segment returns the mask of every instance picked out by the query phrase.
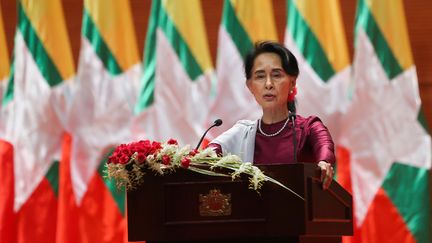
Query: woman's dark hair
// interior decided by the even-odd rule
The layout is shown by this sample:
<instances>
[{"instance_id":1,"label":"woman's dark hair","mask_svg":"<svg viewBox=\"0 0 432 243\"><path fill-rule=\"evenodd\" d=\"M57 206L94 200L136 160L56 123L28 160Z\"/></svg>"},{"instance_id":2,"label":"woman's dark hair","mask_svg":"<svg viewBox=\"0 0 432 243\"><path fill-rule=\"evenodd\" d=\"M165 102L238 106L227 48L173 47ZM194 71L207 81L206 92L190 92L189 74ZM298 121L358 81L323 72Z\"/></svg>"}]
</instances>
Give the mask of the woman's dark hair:
<instances>
[{"instance_id":1,"label":"woman's dark hair","mask_svg":"<svg viewBox=\"0 0 432 243\"><path fill-rule=\"evenodd\" d=\"M256 42L254 47L246 56L244 60L244 70L246 79L249 80L252 75L252 70L256 57L264 53L275 53L280 57L282 66L284 70L288 75L297 77L299 75L299 71L297 59L295 57L286 47L281 44L277 42L271 41L264 41L260 42ZM295 108L295 100L287 104L289 110L295 113L296 109Z\"/></svg>"},{"instance_id":2,"label":"woman's dark hair","mask_svg":"<svg viewBox=\"0 0 432 243\"><path fill-rule=\"evenodd\" d=\"M246 79L250 79L252 75L252 70L256 57L263 53L275 53L280 57L281 61L282 67L287 74L293 76L298 76L299 70L297 61L295 57L286 47L279 43L272 41L264 41L255 43L254 49L246 55L244 62L244 68Z\"/></svg>"}]
</instances>

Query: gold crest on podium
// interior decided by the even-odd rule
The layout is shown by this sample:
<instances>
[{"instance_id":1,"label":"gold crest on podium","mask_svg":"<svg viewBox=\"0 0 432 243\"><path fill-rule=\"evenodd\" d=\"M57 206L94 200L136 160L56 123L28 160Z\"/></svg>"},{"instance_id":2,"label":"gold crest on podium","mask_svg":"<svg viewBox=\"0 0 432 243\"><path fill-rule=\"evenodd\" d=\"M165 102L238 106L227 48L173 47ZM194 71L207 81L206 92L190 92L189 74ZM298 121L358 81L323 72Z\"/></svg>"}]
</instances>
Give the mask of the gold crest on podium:
<instances>
[{"instance_id":1,"label":"gold crest on podium","mask_svg":"<svg viewBox=\"0 0 432 243\"><path fill-rule=\"evenodd\" d=\"M199 197L200 206L199 207L200 216L227 216L231 215L231 193L226 194L222 194L220 190L218 189L211 189L208 193L207 195L200 194Z\"/></svg>"}]
</instances>

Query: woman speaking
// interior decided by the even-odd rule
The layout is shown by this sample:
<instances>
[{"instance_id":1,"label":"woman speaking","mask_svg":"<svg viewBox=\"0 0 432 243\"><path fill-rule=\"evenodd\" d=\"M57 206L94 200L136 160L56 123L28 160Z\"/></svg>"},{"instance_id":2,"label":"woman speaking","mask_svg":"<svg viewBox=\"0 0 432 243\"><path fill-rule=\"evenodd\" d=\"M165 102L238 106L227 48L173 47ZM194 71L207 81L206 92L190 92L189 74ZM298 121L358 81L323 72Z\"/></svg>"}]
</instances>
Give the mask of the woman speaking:
<instances>
[{"instance_id":1,"label":"woman speaking","mask_svg":"<svg viewBox=\"0 0 432 243\"><path fill-rule=\"evenodd\" d=\"M240 120L231 128L213 140L208 146L215 148L217 154L234 154L240 156L243 161L252 162L256 165L304 162L316 163L321 171L321 179L324 189L329 187L334 173L331 165L335 163L334 146L330 133L318 117L314 116L306 117L296 115L295 110L296 81L299 74L299 70L297 60L289 50L277 42L265 41L256 44L254 48L246 57L244 61L244 65L247 86L262 110L262 118L257 120Z\"/></svg>"}]
</instances>

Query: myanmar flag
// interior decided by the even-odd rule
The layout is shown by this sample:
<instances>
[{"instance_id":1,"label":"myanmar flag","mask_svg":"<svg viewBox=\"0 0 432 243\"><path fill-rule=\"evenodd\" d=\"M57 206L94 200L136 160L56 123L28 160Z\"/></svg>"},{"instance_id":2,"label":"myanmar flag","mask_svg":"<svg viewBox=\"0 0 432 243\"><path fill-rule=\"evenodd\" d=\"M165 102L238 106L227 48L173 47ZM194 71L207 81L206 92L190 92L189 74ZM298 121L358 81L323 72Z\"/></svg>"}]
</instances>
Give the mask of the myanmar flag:
<instances>
[{"instance_id":1,"label":"myanmar flag","mask_svg":"<svg viewBox=\"0 0 432 243\"><path fill-rule=\"evenodd\" d=\"M5 35L3 23L3 19L1 11L1 5L0 7L0 108L2 103L3 95L5 91L7 80L6 80L9 74L10 65L9 61L8 52ZM1 126L1 121L0 124L0 130L2 129ZM1 119L1 114L0 116L0 121Z\"/></svg>"},{"instance_id":2,"label":"myanmar flag","mask_svg":"<svg viewBox=\"0 0 432 243\"><path fill-rule=\"evenodd\" d=\"M432 241L430 234L430 208L428 171L431 166L431 140L421 116L421 102L419 94L417 77L409 42L402 0L358 0L355 27L355 53L353 63L354 88L352 101L344 118L341 142L350 152L351 179L355 211L355 236L345 241L350 242L412 242L427 243Z\"/></svg>"},{"instance_id":3,"label":"myanmar flag","mask_svg":"<svg viewBox=\"0 0 432 243\"><path fill-rule=\"evenodd\" d=\"M329 129L336 144L339 132L339 123L348 102L348 89L350 81L350 63L339 3L338 0L319 1L309 0L287 0L287 24L285 38L285 44L293 53L297 58L300 70L300 74L297 80L298 93L296 97L298 113L305 116L316 115L320 117Z\"/></svg>"},{"instance_id":4,"label":"myanmar flag","mask_svg":"<svg viewBox=\"0 0 432 243\"><path fill-rule=\"evenodd\" d=\"M223 121L221 128L213 129L210 134L214 137L225 131L234 125L236 121L243 119L258 119L261 115L261 109L248 89L246 85L246 78L244 74L243 60L248 52L252 50L253 46L257 41L270 40L278 40L274 18L272 1L266 0L224 0L222 19L219 30L217 60L217 83L216 96L212 102L209 116L207 121L210 125L216 118L221 118Z\"/></svg>"},{"instance_id":5,"label":"myanmar flag","mask_svg":"<svg viewBox=\"0 0 432 243\"><path fill-rule=\"evenodd\" d=\"M2 195L0 198L0 242L14 242L16 237L15 232L15 214L13 210L14 196L13 148L12 145L6 141L2 140L4 132L3 114L0 110L0 195ZM3 95L6 89L7 80L9 73L10 66L4 30L1 8L0 9L0 108L1 110Z\"/></svg>"},{"instance_id":6,"label":"myanmar flag","mask_svg":"<svg viewBox=\"0 0 432 243\"><path fill-rule=\"evenodd\" d=\"M180 144L196 144L204 130L203 127L208 111L212 83L213 71L206 35L200 0L179 1L175 0L154 0L152 5L145 46L143 72L138 100L135 109L136 116L132 129L135 138L165 141L171 138L177 139Z\"/></svg>"},{"instance_id":7,"label":"myanmar flag","mask_svg":"<svg viewBox=\"0 0 432 243\"><path fill-rule=\"evenodd\" d=\"M13 146L9 143L5 141L0 139L0 195L3 195L0 199L0 242L16 242L16 215L13 209L14 197L14 191L13 150Z\"/></svg>"},{"instance_id":8,"label":"myanmar flag","mask_svg":"<svg viewBox=\"0 0 432 243\"><path fill-rule=\"evenodd\" d=\"M84 5L81 45L77 76L65 125L71 137L66 138L64 147L61 188L61 201L59 215L63 220L59 225L58 242L123 242L126 238L125 199L125 194L123 190L117 189L113 183L103 178L107 154L112 147L130 140L129 127L132 120L134 100L134 85L138 85L140 67L129 1L112 0L106 1L85 0Z\"/></svg>"},{"instance_id":9,"label":"myanmar flag","mask_svg":"<svg viewBox=\"0 0 432 243\"><path fill-rule=\"evenodd\" d=\"M12 238L18 242L54 242L56 231L58 180L58 160L60 156L60 142L62 138L63 130L59 118L62 108L57 102L63 99L64 81L74 76L73 62L65 26L61 1L57 0L22 0L17 3L18 21L15 39L13 66L1 108L4 133L1 138L9 142L13 147L13 168L8 167L9 172L13 170L13 174L9 174L14 180L14 194L15 230L8 233L18 233ZM11 159L7 154L2 154L2 158Z\"/></svg>"}]
</instances>

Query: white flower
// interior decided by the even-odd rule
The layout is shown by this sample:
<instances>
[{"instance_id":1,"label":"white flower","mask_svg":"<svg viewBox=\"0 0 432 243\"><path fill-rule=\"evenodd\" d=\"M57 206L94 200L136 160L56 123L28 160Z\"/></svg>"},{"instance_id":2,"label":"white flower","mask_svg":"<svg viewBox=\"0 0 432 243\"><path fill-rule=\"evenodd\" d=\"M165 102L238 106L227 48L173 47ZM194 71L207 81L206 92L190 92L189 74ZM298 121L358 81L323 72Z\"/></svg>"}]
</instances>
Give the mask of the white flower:
<instances>
[{"instance_id":1,"label":"white flower","mask_svg":"<svg viewBox=\"0 0 432 243\"><path fill-rule=\"evenodd\" d=\"M258 190L266 180L265 176L261 170L257 167L256 166L252 166L252 176L249 180L252 185L254 190Z\"/></svg>"},{"instance_id":2,"label":"white flower","mask_svg":"<svg viewBox=\"0 0 432 243\"><path fill-rule=\"evenodd\" d=\"M241 158L236 155L231 155L232 154L222 157L217 161L213 163L212 164L211 169L216 168L214 167L232 168L233 168L233 165L238 164L241 168L241 166L246 163L242 163ZM242 173L241 171L240 173Z\"/></svg>"},{"instance_id":3,"label":"white flower","mask_svg":"<svg viewBox=\"0 0 432 243\"><path fill-rule=\"evenodd\" d=\"M162 168L162 164L158 163L154 163L150 165L149 164L149 168L154 171L161 175L165 174L164 173Z\"/></svg>"},{"instance_id":4,"label":"white flower","mask_svg":"<svg viewBox=\"0 0 432 243\"><path fill-rule=\"evenodd\" d=\"M198 159L213 158L217 158L217 155L213 148L206 148L195 155L194 158L195 159L200 160Z\"/></svg>"},{"instance_id":5,"label":"white flower","mask_svg":"<svg viewBox=\"0 0 432 243\"><path fill-rule=\"evenodd\" d=\"M218 157L213 148L208 148L198 151L192 150L189 144L181 148L176 144L162 143L160 150L146 156L146 160L141 164L137 159L138 153L136 152L130 157L130 161L127 165L114 162L106 165L106 178L115 178L118 189L125 187L128 191L141 185L144 181L145 170L150 170L162 175L172 172L181 166L181 160L187 157L191 160L190 166L186 169L199 173L211 176L231 176L233 180L243 174L249 175L249 189L259 190L265 181L270 181L288 190L291 190L272 178L265 176L261 170L249 162L243 162L239 156L231 154L223 157ZM220 171L211 171L215 168L220 168L225 169ZM122 149L127 145L120 145ZM227 172L227 170L232 171L232 173Z\"/></svg>"},{"instance_id":6,"label":"white flower","mask_svg":"<svg viewBox=\"0 0 432 243\"><path fill-rule=\"evenodd\" d=\"M150 165L156 163L157 158L156 160L155 155L151 154L147 156L146 159L147 163Z\"/></svg>"},{"instance_id":7,"label":"white flower","mask_svg":"<svg viewBox=\"0 0 432 243\"><path fill-rule=\"evenodd\" d=\"M176 153L177 149L178 149L178 145L174 144L169 144L165 143L162 145L162 149L161 149L159 154L171 155Z\"/></svg>"},{"instance_id":8,"label":"white flower","mask_svg":"<svg viewBox=\"0 0 432 243\"><path fill-rule=\"evenodd\" d=\"M188 155L191 150L190 147L190 145L187 145L181 148L176 151L176 154L182 155L185 156L183 155Z\"/></svg>"},{"instance_id":9,"label":"white flower","mask_svg":"<svg viewBox=\"0 0 432 243\"><path fill-rule=\"evenodd\" d=\"M250 162L244 162L246 163L242 163L239 168L235 170L232 174L232 178L233 180L238 177L241 173L244 173L249 170L250 172L252 165Z\"/></svg>"}]
</instances>

